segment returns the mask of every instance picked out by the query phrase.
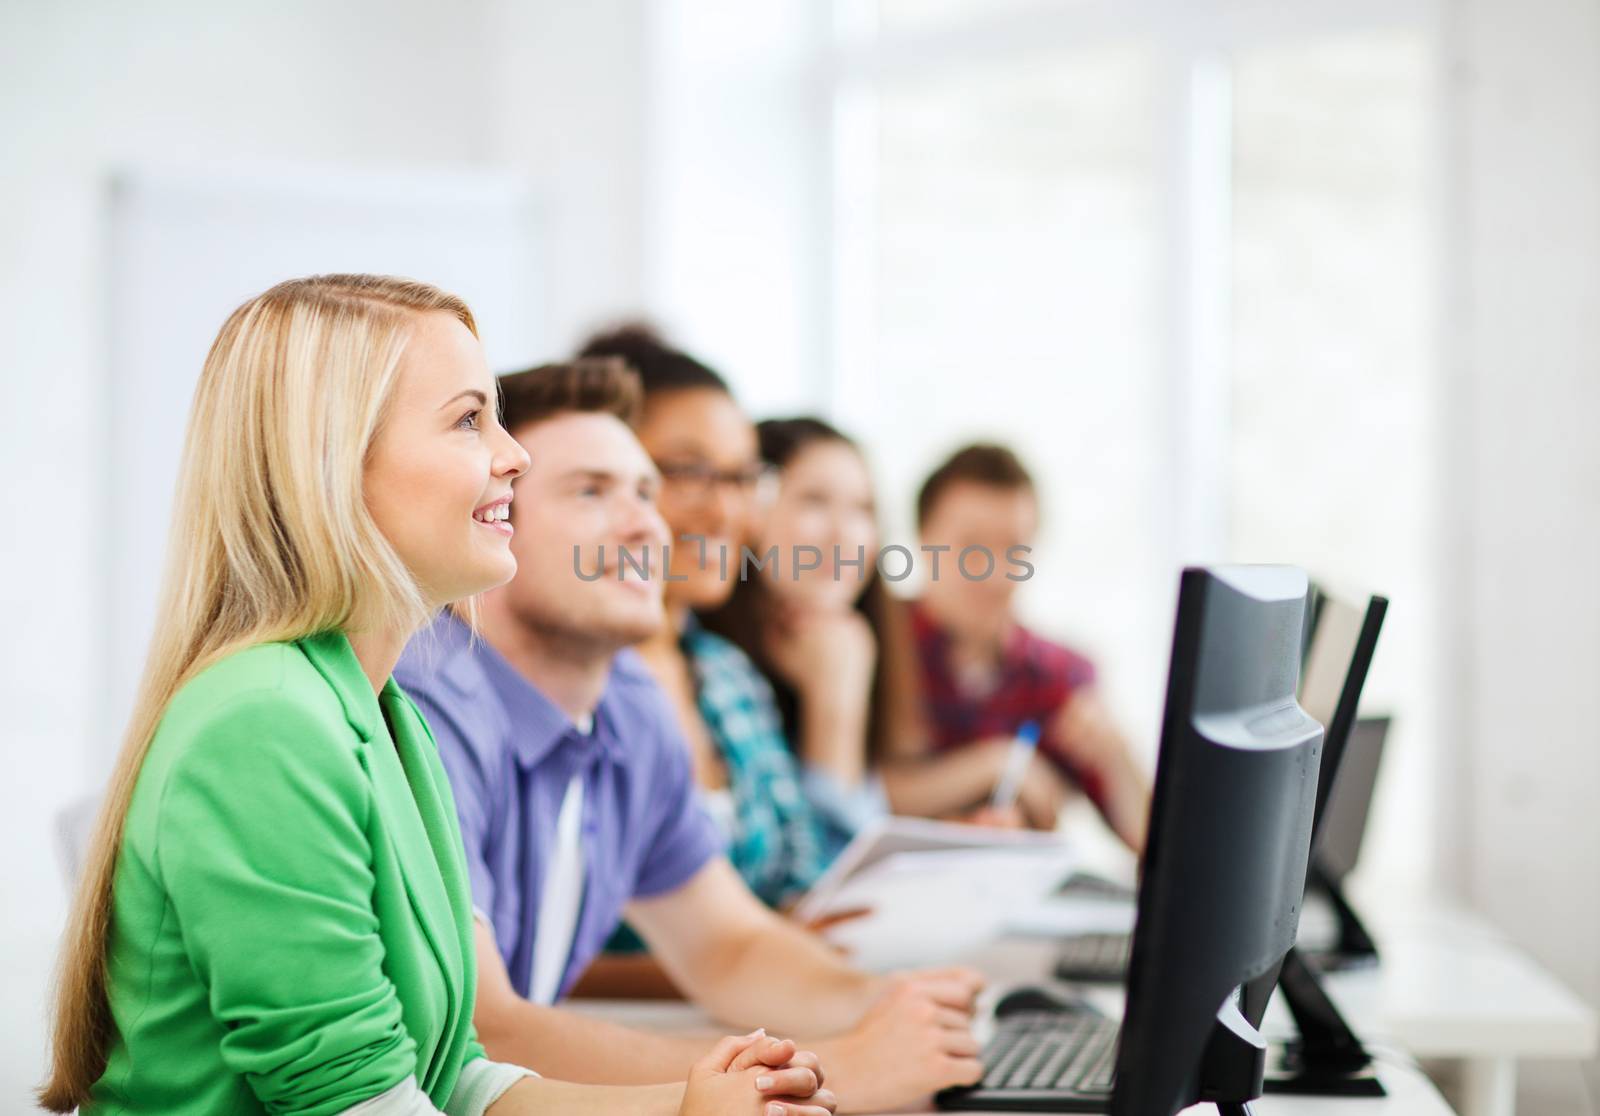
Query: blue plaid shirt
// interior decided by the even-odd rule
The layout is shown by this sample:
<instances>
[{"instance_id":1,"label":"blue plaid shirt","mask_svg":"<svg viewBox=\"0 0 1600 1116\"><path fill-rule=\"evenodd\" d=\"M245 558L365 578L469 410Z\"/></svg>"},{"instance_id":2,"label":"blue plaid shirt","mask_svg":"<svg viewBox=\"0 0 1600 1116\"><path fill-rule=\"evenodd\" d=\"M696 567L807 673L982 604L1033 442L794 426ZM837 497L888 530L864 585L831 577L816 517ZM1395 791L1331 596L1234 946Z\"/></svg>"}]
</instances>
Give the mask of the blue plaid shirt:
<instances>
[{"instance_id":1,"label":"blue plaid shirt","mask_svg":"<svg viewBox=\"0 0 1600 1116\"><path fill-rule=\"evenodd\" d=\"M729 859L754 893L770 906L777 907L807 890L826 868L825 840L819 817L803 791L799 766L788 746L770 683L741 650L725 639L702 628L691 618L679 641L693 669L699 711L726 766L736 820L728 853Z\"/></svg>"}]
</instances>

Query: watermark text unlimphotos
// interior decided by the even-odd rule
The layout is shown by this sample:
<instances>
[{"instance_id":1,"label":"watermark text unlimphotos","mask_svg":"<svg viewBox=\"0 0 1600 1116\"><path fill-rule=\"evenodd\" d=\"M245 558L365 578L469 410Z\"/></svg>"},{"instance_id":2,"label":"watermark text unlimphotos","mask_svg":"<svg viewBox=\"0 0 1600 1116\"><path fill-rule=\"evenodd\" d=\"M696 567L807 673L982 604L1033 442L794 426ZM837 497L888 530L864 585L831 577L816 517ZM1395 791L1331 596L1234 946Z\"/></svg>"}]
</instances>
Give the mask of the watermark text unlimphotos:
<instances>
[{"instance_id":1,"label":"watermark text unlimphotos","mask_svg":"<svg viewBox=\"0 0 1600 1116\"><path fill-rule=\"evenodd\" d=\"M832 547L832 562L825 566L825 551L817 546L797 545L784 550L774 545L759 553L741 545L735 558L729 545L709 546L707 536L686 534L677 541L695 547L697 568L704 573L714 562L722 579L735 575L742 582L760 574L775 579L799 580L805 574L827 569L834 581L844 580L846 568L852 570L855 579L866 580L869 558L865 546L857 546L852 557L839 544ZM870 564L879 576L892 583L904 581L916 571L921 555L931 582L950 576L952 571L967 581L982 581L998 576L1018 582L1030 580L1035 568L1027 559L1032 547L1020 544L1008 547L1000 559L989 547L974 545L955 550L949 545L921 545L915 549L896 544L880 548ZM600 545L589 569L585 569L581 547L573 547L573 570L579 579L590 583L606 577L609 569L616 579L650 580L658 569L664 582L686 582L687 574L671 574L673 544L632 546L616 545L614 563L606 562L606 545Z\"/></svg>"}]
</instances>

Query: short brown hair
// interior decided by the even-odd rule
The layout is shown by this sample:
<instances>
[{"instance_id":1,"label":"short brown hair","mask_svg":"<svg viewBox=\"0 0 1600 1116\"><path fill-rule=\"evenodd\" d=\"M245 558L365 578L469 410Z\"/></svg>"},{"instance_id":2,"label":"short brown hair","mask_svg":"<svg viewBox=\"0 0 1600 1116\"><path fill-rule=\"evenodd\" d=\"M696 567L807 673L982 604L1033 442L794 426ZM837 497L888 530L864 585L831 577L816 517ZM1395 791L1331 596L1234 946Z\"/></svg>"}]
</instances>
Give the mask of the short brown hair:
<instances>
[{"instance_id":1,"label":"short brown hair","mask_svg":"<svg viewBox=\"0 0 1600 1116\"><path fill-rule=\"evenodd\" d=\"M1036 491L1033 478L1014 452L1005 446L994 443L975 443L960 448L930 474L919 491L916 504L918 527L925 523L938 499L955 483L965 482L1012 490Z\"/></svg>"},{"instance_id":2,"label":"short brown hair","mask_svg":"<svg viewBox=\"0 0 1600 1116\"><path fill-rule=\"evenodd\" d=\"M566 413L596 413L613 415L631 427L637 421L642 403L642 392L638 376L618 358L590 357L562 363L553 363L503 375L498 378L502 425L509 431Z\"/></svg>"}]
</instances>

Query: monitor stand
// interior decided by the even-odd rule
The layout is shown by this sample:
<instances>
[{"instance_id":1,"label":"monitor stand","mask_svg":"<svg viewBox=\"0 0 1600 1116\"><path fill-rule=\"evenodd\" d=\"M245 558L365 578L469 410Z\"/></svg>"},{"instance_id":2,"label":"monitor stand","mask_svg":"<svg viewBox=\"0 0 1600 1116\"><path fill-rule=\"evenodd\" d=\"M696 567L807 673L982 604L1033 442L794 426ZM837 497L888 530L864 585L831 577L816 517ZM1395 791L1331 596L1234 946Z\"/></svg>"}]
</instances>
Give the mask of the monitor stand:
<instances>
[{"instance_id":1,"label":"monitor stand","mask_svg":"<svg viewBox=\"0 0 1600 1116\"><path fill-rule=\"evenodd\" d=\"M1333 910L1338 926L1336 943L1327 952L1317 952L1312 959L1319 970L1332 971L1372 967L1378 963L1379 957L1375 942L1343 893L1342 887L1314 862L1308 870L1308 889L1315 889L1326 896Z\"/></svg>"},{"instance_id":2,"label":"monitor stand","mask_svg":"<svg viewBox=\"0 0 1600 1116\"><path fill-rule=\"evenodd\" d=\"M1231 997L1220 1010L1202 1056L1197 1101L1214 1103L1222 1116L1249 1116L1248 1103L1261 1095L1268 1045Z\"/></svg>"},{"instance_id":3,"label":"monitor stand","mask_svg":"<svg viewBox=\"0 0 1600 1116\"><path fill-rule=\"evenodd\" d=\"M1326 1096L1377 1097L1387 1095L1373 1068L1372 1059L1322 987L1317 974L1294 948L1285 957L1277 986L1298 1026L1299 1038L1278 1047L1274 1061L1265 1074L1265 1092Z\"/></svg>"}]
</instances>

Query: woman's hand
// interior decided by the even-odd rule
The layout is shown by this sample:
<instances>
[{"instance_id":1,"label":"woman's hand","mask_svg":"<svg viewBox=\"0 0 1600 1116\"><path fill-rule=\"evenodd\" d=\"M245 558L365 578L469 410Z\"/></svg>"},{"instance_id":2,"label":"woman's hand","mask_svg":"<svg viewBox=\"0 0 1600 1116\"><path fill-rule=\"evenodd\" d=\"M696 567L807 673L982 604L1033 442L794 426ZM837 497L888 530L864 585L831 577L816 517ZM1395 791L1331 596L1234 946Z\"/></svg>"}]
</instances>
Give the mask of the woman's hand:
<instances>
[{"instance_id":1,"label":"woman's hand","mask_svg":"<svg viewBox=\"0 0 1600 1116\"><path fill-rule=\"evenodd\" d=\"M691 1068L679 1116L833 1116L837 1103L832 1093L822 1087L823 1075L816 1054L798 1050L793 1040L773 1039L760 1030L749 1035L723 1038L710 1053Z\"/></svg>"},{"instance_id":2,"label":"woman's hand","mask_svg":"<svg viewBox=\"0 0 1600 1116\"><path fill-rule=\"evenodd\" d=\"M852 609L833 610L783 604L775 610L774 622L768 631L764 646L770 662L783 679L809 701L864 703L870 691L877 657L876 639L864 616Z\"/></svg>"},{"instance_id":3,"label":"woman's hand","mask_svg":"<svg viewBox=\"0 0 1600 1116\"><path fill-rule=\"evenodd\" d=\"M877 652L875 636L864 617L852 609L830 610L783 604L778 607L763 640L771 668L795 689L800 701L798 734L794 743L805 765L830 775L844 788L856 788L866 776L870 706Z\"/></svg>"}]
</instances>

